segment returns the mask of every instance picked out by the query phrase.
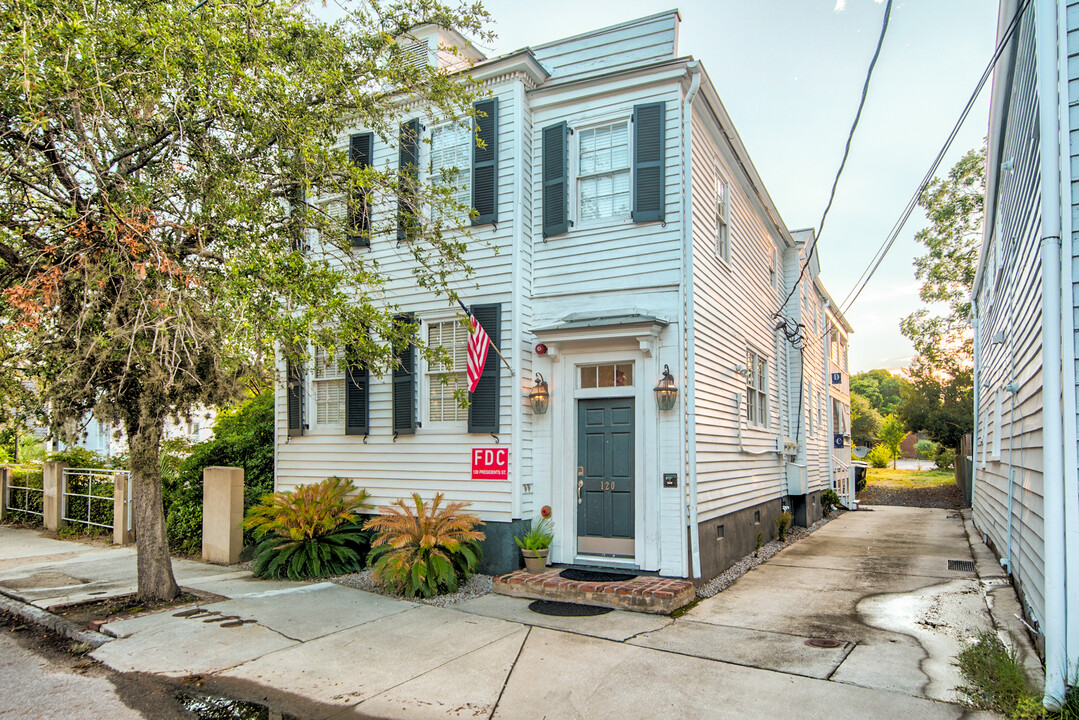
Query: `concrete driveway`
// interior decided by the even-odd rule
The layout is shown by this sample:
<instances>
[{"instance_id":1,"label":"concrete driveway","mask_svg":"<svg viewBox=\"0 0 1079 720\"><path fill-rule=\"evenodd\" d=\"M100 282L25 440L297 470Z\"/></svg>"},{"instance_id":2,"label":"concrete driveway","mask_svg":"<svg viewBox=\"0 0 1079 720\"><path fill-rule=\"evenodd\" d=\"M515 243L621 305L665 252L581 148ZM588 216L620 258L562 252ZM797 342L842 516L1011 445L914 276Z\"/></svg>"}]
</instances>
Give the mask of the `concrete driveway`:
<instances>
[{"instance_id":1,"label":"concrete driveway","mask_svg":"<svg viewBox=\"0 0 1079 720\"><path fill-rule=\"evenodd\" d=\"M119 637L94 651L94 657L120 672L148 672L175 678L198 676L203 687L269 702L302 718L357 717L634 718L643 717L738 718L780 715L795 709L809 717L957 718L974 716L952 701L957 680L949 663L966 638L991 625L976 572L949 569L948 560L973 560L962 520L942 510L881 508L842 515L678 619L617 612L590 618L553 618L528 612L527 601L491 595L447 608L425 606L322 583L259 582L234 569L179 563L180 581L229 598L201 605L207 614L183 615L173 610L114 623L104 628ZM93 596L131 586L122 569L132 563L127 550L93 548L43 539L30 532L0 528L0 589L44 606L55 597ZM80 580L75 587L56 587L62 576ZM248 621L236 627L220 623L226 616ZM36 578L53 587L33 587Z\"/></svg>"}]
</instances>

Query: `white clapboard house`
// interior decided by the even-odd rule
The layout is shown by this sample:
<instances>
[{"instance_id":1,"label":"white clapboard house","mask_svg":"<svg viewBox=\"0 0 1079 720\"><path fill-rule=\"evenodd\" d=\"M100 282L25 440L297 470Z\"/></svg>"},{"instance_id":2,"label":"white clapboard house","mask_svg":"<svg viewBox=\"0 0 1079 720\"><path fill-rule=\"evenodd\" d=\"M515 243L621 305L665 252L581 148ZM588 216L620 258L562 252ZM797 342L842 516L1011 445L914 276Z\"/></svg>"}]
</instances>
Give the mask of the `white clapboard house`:
<instances>
[{"instance_id":1,"label":"white clapboard house","mask_svg":"<svg viewBox=\"0 0 1079 720\"><path fill-rule=\"evenodd\" d=\"M1074 683L1079 669L1079 465L1077 458L1077 359L1079 355L1079 58L1079 2L1001 0L997 39L1009 38L995 70L990 110L984 233L973 292L974 346L973 520L1014 582L1039 646L1044 650L1047 699L1060 698L1066 680Z\"/></svg>"},{"instance_id":2,"label":"white clapboard house","mask_svg":"<svg viewBox=\"0 0 1079 720\"><path fill-rule=\"evenodd\" d=\"M457 308L404 282L389 288L389 299L421 324L422 337L449 350L458 363L452 368L426 366L417 353L405 351L395 372L382 378L338 368L316 352L311 368L278 368L275 486L282 490L334 476L348 477L382 503L416 492L467 501L486 523L485 571L498 573L519 567L514 537L547 507L557 528L551 562L629 568L679 577L712 577L774 535L774 519L788 506L802 524L819 517L819 493L849 469L848 433L846 338L851 328L827 299L814 261L800 274L811 232L792 235L776 210L701 63L677 51L679 13L671 11L488 59L454 34L433 26L412 31L429 62L476 61L468 73L490 91L478 129L485 146L477 147L470 132L428 117L401 117L403 143L386 144L360 126L340 142L358 161L391 168L414 160L425 176L449 165L460 170L478 216L471 224L478 242L468 256L480 288L464 293L476 316L509 363L510 372L492 351L470 407L460 408L439 373L453 372L463 384L467 335ZM408 278L408 256L392 240L376 240L354 252L370 253L389 274ZM805 327L802 348L789 344L774 315L786 299L785 316ZM449 45L461 47L457 59L434 50ZM530 400L543 382L549 401Z\"/></svg>"}]
</instances>

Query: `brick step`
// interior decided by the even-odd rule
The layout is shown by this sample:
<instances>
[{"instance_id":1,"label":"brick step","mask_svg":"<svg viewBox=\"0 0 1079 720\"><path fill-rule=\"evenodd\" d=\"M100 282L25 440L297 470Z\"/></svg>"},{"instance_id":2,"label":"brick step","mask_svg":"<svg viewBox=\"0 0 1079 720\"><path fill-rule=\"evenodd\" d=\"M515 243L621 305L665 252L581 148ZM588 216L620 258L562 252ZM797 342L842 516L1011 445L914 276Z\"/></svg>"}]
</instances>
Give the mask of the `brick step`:
<instances>
[{"instance_id":1,"label":"brick step","mask_svg":"<svg viewBox=\"0 0 1079 720\"><path fill-rule=\"evenodd\" d=\"M494 578L493 591L500 594L523 598L559 601L656 614L668 614L692 602L695 597L695 585L688 580L665 578L653 576L640 576L626 581L593 582L571 580L560 576L561 568L549 568L542 573L533 574L520 570Z\"/></svg>"}]
</instances>

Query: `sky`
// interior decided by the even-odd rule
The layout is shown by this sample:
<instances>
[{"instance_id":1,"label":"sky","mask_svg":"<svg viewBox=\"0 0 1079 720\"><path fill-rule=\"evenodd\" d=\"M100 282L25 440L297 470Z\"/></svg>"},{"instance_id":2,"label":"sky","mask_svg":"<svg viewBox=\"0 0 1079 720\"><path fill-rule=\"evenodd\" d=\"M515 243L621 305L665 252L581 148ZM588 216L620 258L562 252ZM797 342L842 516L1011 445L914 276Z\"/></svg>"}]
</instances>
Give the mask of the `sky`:
<instances>
[{"instance_id":1,"label":"sky","mask_svg":"<svg viewBox=\"0 0 1079 720\"><path fill-rule=\"evenodd\" d=\"M778 210L789 229L819 226L883 21L884 3L872 0L686 0L674 5L636 0L546 1L539 4L508 0L484 0L498 38L482 49L490 55L538 44L677 7L680 12L679 55L695 57L703 63ZM841 303L897 221L960 114L994 50L997 6L994 0L894 0L889 27L835 199L820 237L821 277L833 298ZM924 249L913 237L927 222L917 207L887 258L847 316L855 331L851 339L851 372L906 366L914 352L899 330L900 319L921 306L912 262ZM942 175L967 151L980 145L988 132L988 84L937 173Z\"/></svg>"}]
</instances>

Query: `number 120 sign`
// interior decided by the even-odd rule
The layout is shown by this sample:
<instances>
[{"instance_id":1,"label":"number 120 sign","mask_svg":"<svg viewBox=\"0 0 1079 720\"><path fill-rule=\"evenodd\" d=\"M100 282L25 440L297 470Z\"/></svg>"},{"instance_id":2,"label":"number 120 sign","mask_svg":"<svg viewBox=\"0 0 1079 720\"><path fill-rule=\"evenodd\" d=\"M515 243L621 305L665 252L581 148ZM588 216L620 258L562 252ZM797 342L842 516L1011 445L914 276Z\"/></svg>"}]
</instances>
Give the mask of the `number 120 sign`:
<instances>
[{"instance_id":1,"label":"number 120 sign","mask_svg":"<svg viewBox=\"0 0 1079 720\"><path fill-rule=\"evenodd\" d=\"M473 448L472 453L472 479L493 480L508 480L508 448Z\"/></svg>"}]
</instances>

